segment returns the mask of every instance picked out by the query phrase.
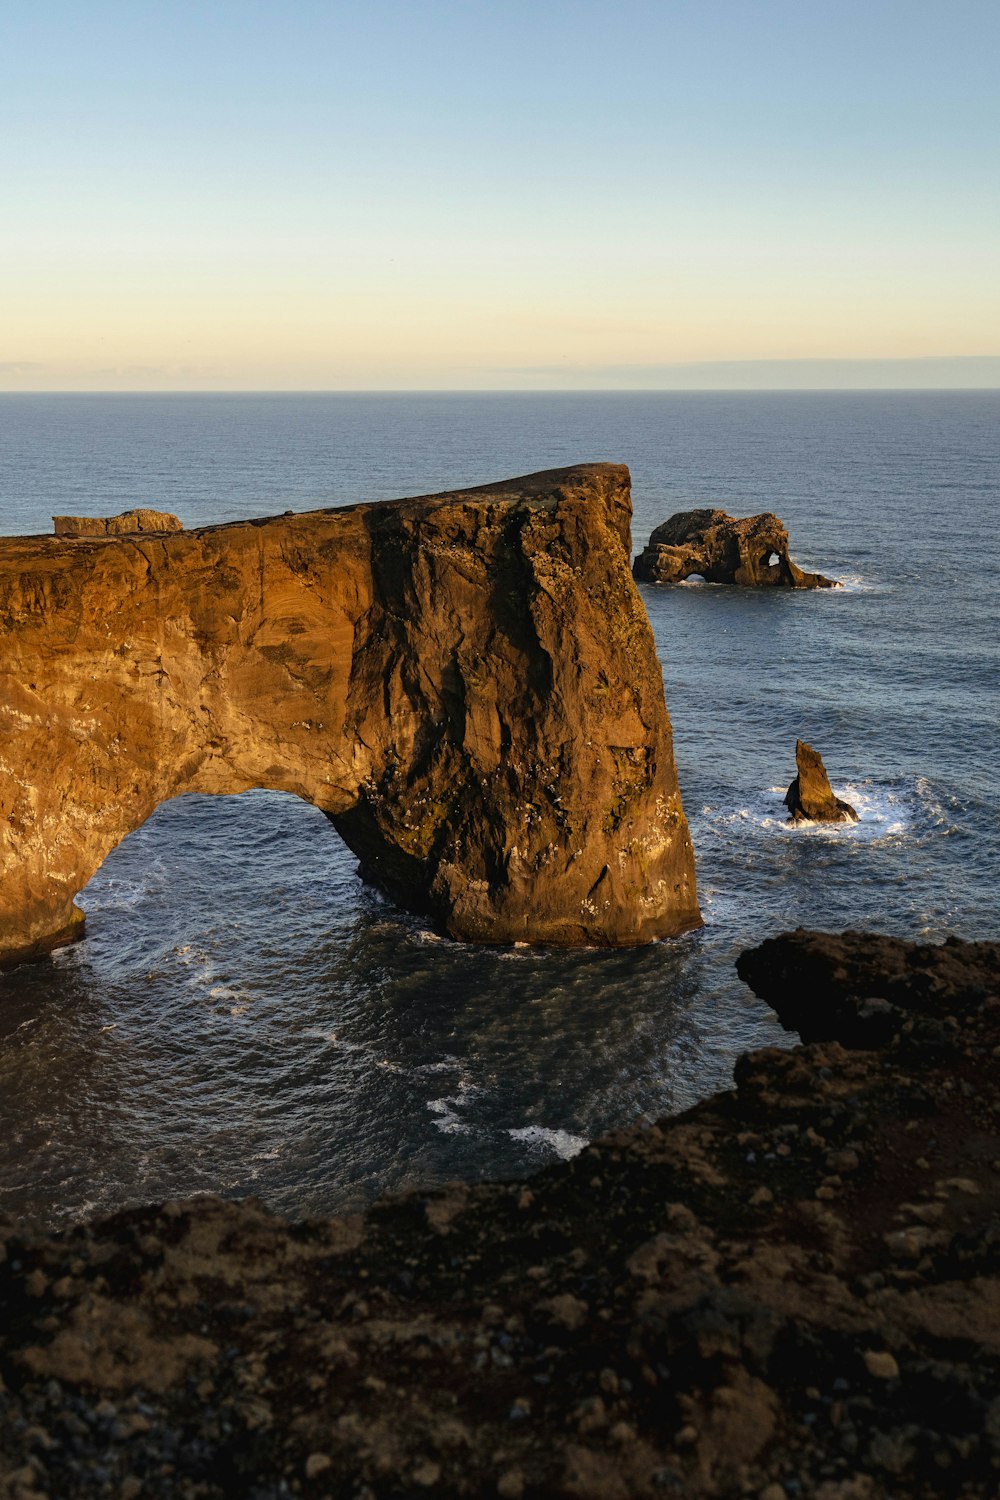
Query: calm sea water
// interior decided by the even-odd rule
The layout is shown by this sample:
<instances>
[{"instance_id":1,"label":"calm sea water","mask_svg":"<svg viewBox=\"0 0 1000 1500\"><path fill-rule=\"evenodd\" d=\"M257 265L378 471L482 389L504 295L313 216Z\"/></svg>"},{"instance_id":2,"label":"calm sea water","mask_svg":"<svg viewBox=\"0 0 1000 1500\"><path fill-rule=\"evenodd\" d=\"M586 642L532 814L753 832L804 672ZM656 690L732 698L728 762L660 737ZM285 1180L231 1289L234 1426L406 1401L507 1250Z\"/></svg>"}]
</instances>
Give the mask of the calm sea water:
<instances>
[{"instance_id":1,"label":"calm sea water","mask_svg":"<svg viewBox=\"0 0 1000 1500\"><path fill-rule=\"evenodd\" d=\"M694 585L642 588L663 663L683 794L697 853L705 930L676 942L611 954L481 950L440 940L359 882L353 858L318 811L278 793L182 798L165 806L111 855L82 896L90 933L83 944L0 978L0 1209L59 1221L133 1202L203 1190L255 1194L292 1215L357 1206L388 1188L533 1170L613 1126L683 1107L728 1081L738 1051L783 1039L770 1015L734 978L739 949L788 926L867 927L931 939L1000 935L997 648L999 393L0 397L0 533L49 530L52 512L110 513L139 502L165 508L191 524L445 489L588 459L626 460L633 471L636 545L674 509L718 503L738 515L773 508L789 525L796 561L846 581L842 591L785 595ZM799 735L822 750L836 790L863 812L859 826L790 828L780 807Z\"/></svg>"}]
</instances>

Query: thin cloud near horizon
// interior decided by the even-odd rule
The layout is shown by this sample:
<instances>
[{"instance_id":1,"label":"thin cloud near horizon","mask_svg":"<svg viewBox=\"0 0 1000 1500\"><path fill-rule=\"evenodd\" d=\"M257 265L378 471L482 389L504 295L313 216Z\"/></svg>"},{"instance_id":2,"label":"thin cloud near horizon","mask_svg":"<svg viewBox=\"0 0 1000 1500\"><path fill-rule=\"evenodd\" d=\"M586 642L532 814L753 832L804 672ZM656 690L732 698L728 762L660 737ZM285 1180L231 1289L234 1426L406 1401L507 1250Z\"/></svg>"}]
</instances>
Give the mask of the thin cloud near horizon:
<instances>
[{"instance_id":1,"label":"thin cloud near horizon","mask_svg":"<svg viewBox=\"0 0 1000 1500\"><path fill-rule=\"evenodd\" d=\"M822 356L788 359L730 360L633 363L555 364L496 370L497 374L544 378L571 375L582 378L599 378L653 380L657 378L686 383L700 378L759 377L797 376L796 386L806 377L869 381L880 376L918 381L950 375L966 380L976 377L971 388L1000 388L1000 355L896 357L858 359Z\"/></svg>"},{"instance_id":2,"label":"thin cloud near horizon","mask_svg":"<svg viewBox=\"0 0 1000 1500\"><path fill-rule=\"evenodd\" d=\"M0 361L0 377L20 379L34 372L72 379L73 383L59 388L49 383L34 389L24 386L7 394L243 393L248 394L446 393L525 394L564 391L668 391L712 392L824 390L1000 390L1000 355L869 358L821 358L666 362L639 364L555 364L456 370L452 383L272 386L227 382L204 367L162 366L98 366L68 370L55 362ZM111 378L128 383L116 388L93 383ZM476 375L483 384L469 384Z\"/></svg>"}]
</instances>

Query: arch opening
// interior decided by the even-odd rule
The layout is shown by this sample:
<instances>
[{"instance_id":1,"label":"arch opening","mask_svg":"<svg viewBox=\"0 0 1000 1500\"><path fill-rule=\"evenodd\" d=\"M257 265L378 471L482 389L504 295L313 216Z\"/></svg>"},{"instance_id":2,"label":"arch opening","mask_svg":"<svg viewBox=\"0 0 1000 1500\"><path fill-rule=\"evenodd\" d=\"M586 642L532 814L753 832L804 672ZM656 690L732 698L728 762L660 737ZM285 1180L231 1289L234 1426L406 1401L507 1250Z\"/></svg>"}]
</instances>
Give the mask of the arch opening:
<instances>
[{"instance_id":1,"label":"arch opening","mask_svg":"<svg viewBox=\"0 0 1000 1500\"><path fill-rule=\"evenodd\" d=\"M280 931L311 929L317 937L345 906L356 906L359 886L358 861L327 815L294 794L261 788L230 794L184 793L161 803L140 826L128 834L112 849L76 898L88 921L88 934L98 940L109 916L118 942L135 940L153 948L201 931L241 933L240 942L280 943ZM143 930L122 935L133 923Z\"/></svg>"}]
</instances>

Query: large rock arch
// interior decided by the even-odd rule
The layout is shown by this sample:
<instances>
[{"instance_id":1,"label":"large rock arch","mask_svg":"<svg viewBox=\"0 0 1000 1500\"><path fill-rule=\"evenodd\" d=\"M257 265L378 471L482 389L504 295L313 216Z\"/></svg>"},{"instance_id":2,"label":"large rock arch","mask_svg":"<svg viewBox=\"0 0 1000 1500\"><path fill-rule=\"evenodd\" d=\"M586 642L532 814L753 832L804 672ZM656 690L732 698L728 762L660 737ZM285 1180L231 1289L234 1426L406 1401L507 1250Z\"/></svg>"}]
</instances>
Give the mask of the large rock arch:
<instances>
[{"instance_id":1,"label":"large rock arch","mask_svg":"<svg viewBox=\"0 0 1000 1500\"><path fill-rule=\"evenodd\" d=\"M629 474L624 466L597 463L460 492L154 535L14 538L0 541L0 962L13 963L78 936L83 918L72 900L114 846L161 802L184 792L231 793L262 786L292 792L326 811L372 881L458 939L631 945L698 925L692 850L676 781L669 722L650 627L629 572Z\"/></svg>"}]
</instances>

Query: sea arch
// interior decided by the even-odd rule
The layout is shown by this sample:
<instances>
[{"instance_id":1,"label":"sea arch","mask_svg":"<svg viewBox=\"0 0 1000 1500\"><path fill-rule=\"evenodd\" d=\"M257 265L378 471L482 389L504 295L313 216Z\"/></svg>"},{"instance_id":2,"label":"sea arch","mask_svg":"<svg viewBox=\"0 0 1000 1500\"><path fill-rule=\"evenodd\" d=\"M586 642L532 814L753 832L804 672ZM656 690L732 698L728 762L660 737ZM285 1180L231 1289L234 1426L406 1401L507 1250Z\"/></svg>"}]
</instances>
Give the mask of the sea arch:
<instances>
[{"instance_id":1,"label":"sea arch","mask_svg":"<svg viewBox=\"0 0 1000 1500\"><path fill-rule=\"evenodd\" d=\"M292 793L322 809L360 860L365 877L454 937L475 941L630 944L683 931L699 923L691 843L679 796L661 674L648 621L629 571L629 475L621 465L594 463L464 491L167 533L98 537L29 537L0 541L0 962L18 962L80 935L83 918L73 899L115 845L162 802L186 792L233 793L259 786Z\"/></svg>"}]
</instances>

